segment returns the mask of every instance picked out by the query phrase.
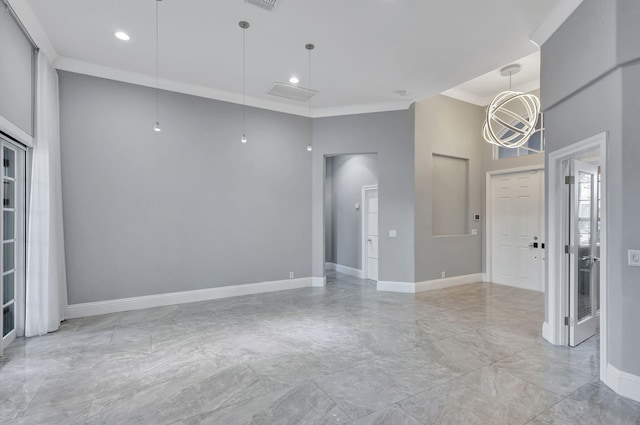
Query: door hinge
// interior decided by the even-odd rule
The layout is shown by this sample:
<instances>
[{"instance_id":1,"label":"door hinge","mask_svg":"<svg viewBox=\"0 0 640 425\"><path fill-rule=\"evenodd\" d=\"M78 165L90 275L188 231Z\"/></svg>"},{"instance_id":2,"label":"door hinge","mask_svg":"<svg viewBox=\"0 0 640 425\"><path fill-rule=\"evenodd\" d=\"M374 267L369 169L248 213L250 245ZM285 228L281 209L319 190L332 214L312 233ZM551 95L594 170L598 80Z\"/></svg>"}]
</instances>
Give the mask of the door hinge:
<instances>
[{"instance_id":1,"label":"door hinge","mask_svg":"<svg viewBox=\"0 0 640 425\"><path fill-rule=\"evenodd\" d=\"M565 184L572 185L570 184L575 184L575 176L565 176Z\"/></svg>"},{"instance_id":2,"label":"door hinge","mask_svg":"<svg viewBox=\"0 0 640 425\"><path fill-rule=\"evenodd\" d=\"M573 247L569 245L565 245L564 250L565 254L570 254L574 252Z\"/></svg>"},{"instance_id":3,"label":"door hinge","mask_svg":"<svg viewBox=\"0 0 640 425\"><path fill-rule=\"evenodd\" d=\"M569 326L569 317L564 317L564 324L565 326Z\"/></svg>"}]
</instances>

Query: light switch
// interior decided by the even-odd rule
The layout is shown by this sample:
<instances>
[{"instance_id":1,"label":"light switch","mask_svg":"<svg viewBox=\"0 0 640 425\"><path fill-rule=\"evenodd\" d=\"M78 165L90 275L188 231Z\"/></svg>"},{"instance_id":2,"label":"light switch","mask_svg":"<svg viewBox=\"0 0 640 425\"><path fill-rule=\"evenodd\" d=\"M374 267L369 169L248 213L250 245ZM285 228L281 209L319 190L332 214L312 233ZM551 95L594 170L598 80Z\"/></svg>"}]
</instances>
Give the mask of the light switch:
<instances>
[{"instance_id":1,"label":"light switch","mask_svg":"<svg viewBox=\"0 0 640 425\"><path fill-rule=\"evenodd\" d=\"M398 237L397 236L397 231L395 230L389 230L389 237L394 238Z\"/></svg>"},{"instance_id":2,"label":"light switch","mask_svg":"<svg viewBox=\"0 0 640 425\"><path fill-rule=\"evenodd\" d=\"M360 203L355 203L355 209L358 210L360 209Z\"/></svg>"},{"instance_id":3,"label":"light switch","mask_svg":"<svg viewBox=\"0 0 640 425\"><path fill-rule=\"evenodd\" d=\"M628 262L629 266L640 267L640 250L629 250L628 253Z\"/></svg>"},{"instance_id":4,"label":"light switch","mask_svg":"<svg viewBox=\"0 0 640 425\"><path fill-rule=\"evenodd\" d=\"M476 229L472 229L471 231L471 235L475 236L478 235L478 230Z\"/></svg>"}]
</instances>

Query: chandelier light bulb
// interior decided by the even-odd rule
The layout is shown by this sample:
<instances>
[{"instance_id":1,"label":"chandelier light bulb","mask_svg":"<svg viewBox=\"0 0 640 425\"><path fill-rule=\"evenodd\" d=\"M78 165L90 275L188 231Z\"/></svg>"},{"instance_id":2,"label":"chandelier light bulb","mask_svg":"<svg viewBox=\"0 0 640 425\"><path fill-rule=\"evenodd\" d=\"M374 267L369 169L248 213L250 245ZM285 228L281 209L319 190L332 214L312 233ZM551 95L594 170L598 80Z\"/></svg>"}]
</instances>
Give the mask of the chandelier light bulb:
<instances>
[{"instance_id":1,"label":"chandelier light bulb","mask_svg":"<svg viewBox=\"0 0 640 425\"><path fill-rule=\"evenodd\" d=\"M156 122L154 126L154 131L157 132L161 132L161 128L159 122Z\"/></svg>"},{"instance_id":2,"label":"chandelier light bulb","mask_svg":"<svg viewBox=\"0 0 640 425\"><path fill-rule=\"evenodd\" d=\"M243 134L241 139L241 143L247 143L247 139L246 135Z\"/></svg>"},{"instance_id":3,"label":"chandelier light bulb","mask_svg":"<svg viewBox=\"0 0 640 425\"><path fill-rule=\"evenodd\" d=\"M311 144L308 144L307 147L307 151L311 152L313 149Z\"/></svg>"}]
</instances>

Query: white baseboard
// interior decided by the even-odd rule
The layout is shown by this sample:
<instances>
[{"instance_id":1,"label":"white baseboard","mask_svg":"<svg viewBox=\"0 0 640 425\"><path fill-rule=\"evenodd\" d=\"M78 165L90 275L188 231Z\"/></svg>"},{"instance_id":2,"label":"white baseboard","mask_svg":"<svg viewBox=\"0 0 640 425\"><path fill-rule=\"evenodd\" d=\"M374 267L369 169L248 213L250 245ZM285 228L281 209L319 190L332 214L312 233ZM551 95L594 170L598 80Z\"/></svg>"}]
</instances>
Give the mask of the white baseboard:
<instances>
[{"instance_id":1,"label":"white baseboard","mask_svg":"<svg viewBox=\"0 0 640 425\"><path fill-rule=\"evenodd\" d=\"M351 267L329 262L325 262L325 269L338 271L337 272L349 275L363 279L365 278L363 270Z\"/></svg>"},{"instance_id":2,"label":"white baseboard","mask_svg":"<svg viewBox=\"0 0 640 425\"><path fill-rule=\"evenodd\" d=\"M456 286L479 282L482 282L482 273L466 275L413 283L411 282L378 281L376 290L381 291L407 293L415 293L446 288Z\"/></svg>"},{"instance_id":3,"label":"white baseboard","mask_svg":"<svg viewBox=\"0 0 640 425\"><path fill-rule=\"evenodd\" d=\"M406 282L384 281L377 281L377 291L382 291L404 293L415 293L415 284L412 282Z\"/></svg>"},{"instance_id":4,"label":"white baseboard","mask_svg":"<svg viewBox=\"0 0 640 425\"><path fill-rule=\"evenodd\" d=\"M490 282L490 281L489 277L487 273L483 273L482 276L482 282Z\"/></svg>"},{"instance_id":5,"label":"white baseboard","mask_svg":"<svg viewBox=\"0 0 640 425\"><path fill-rule=\"evenodd\" d=\"M172 305L240 296L285 290L316 286L316 279L326 282L326 278L307 278L301 278L237 285L178 292L103 301L67 305L66 319L92 316L113 313Z\"/></svg>"},{"instance_id":6,"label":"white baseboard","mask_svg":"<svg viewBox=\"0 0 640 425\"><path fill-rule=\"evenodd\" d=\"M550 343L552 344L556 344L555 340L555 336L552 331L553 331L552 327L545 320L542 325L542 337Z\"/></svg>"},{"instance_id":7,"label":"white baseboard","mask_svg":"<svg viewBox=\"0 0 640 425\"><path fill-rule=\"evenodd\" d=\"M415 283L415 292L420 292L441 289L457 286L473 283L482 282L483 278L482 272L473 274L452 277L419 282Z\"/></svg>"},{"instance_id":8,"label":"white baseboard","mask_svg":"<svg viewBox=\"0 0 640 425\"><path fill-rule=\"evenodd\" d=\"M311 286L314 287L325 287L326 285L326 276L322 276L324 277L312 277Z\"/></svg>"},{"instance_id":9,"label":"white baseboard","mask_svg":"<svg viewBox=\"0 0 640 425\"><path fill-rule=\"evenodd\" d=\"M640 402L640 377L626 372L621 371L609 364L607 368L607 372L605 384L606 384L617 393L632 400Z\"/></svg>"}]
</instances>

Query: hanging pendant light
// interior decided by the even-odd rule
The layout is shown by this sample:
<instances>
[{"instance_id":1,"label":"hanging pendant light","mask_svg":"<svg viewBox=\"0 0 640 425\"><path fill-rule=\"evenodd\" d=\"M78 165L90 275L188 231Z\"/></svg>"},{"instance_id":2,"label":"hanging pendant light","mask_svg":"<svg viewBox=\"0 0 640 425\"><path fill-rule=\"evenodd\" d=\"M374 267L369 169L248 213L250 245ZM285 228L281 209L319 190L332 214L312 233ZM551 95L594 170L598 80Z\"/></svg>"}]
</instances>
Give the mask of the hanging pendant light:
<instances>
[{"instance_id":1,"label":"hanging pendant light","mask_svg":"<svg viewBox=\"0 0 640 425\"><path fill-rule=\"evenodd\" d=\"M246 21L240 21L239 24L243 31L243 54L242 77L243 94L242 113L242 132L241 143L247 143L246 130L246 31L251 25Z\"/></svg>"},{"instance_id":2,"label":"hanging pendant light","mask_svg":"<svg viewBox=\"0 0 640 425\"><path fill-rule=\"evenodd\" d=\"M155 38L156 50L155 54L156 64L156 121L154 127L154 132L161 132L161 129L159 121L159 32L158 5L161 0L156 0L155 5Z\"/></svg>"},{"instance_id":3,"label":"hanging pendant light","mask_svg":"<svg viewBox=\"0 0 640 425\"><path fill-rule=\"evenodd\" d=\"M311 152L313 149L312 142L313 134L312 130L311 109L311 96L308 101L308 115L309 137L309 141L307 147L307 151ZM308 88L311 89L311 51L315 48L314 44L309 43L304 46L308 52Z\"/></svg>"},{"instance_id":4,"label":"hanging pendant light","mask_svg":"<svg viewBox=\"0 0 640 425\"><path fill-rule=\"evenodd\" d=\"M509 90L498 94L489 105L486 112L486 119L483 125L483 138L489 143L506 148L518 148L526 144L532 135L537 131L536 127L540 111L540 101L535 95L513 91L511 85L512 75L518 73L521 69L520 65L514 64L501 69L501 75L510 78Z\"/></svg>"}]
</instances>

